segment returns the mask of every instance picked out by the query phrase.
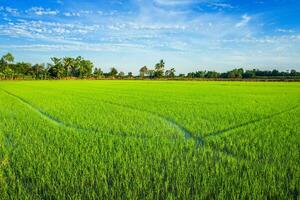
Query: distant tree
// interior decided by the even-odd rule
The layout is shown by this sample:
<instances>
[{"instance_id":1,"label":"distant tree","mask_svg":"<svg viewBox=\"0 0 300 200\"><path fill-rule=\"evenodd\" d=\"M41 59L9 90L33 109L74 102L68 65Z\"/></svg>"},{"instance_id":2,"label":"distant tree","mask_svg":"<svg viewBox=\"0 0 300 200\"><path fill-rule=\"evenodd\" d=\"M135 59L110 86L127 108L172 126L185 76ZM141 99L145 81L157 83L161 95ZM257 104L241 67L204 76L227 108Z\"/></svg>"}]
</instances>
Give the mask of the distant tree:
<instances>
[{"instance_id":1,"label":"distant tree","mask_svg":"<svg viewBox=\"0 0 300 200\"><path fill-rule=\"evenodd\" d=\"M122 71L120 71L118 75L119 78L123 79L125 77L125 73Z\"/></svg>"},{"instance_id":2,"label":"distant tree","mask_svg":"<svg viewBox=\"0 0 300 200\"><path fill-rule=\"evenodd\" d=\"M299 77L300 73L298 73L297 72L295 69L293 69L290 71L290 75L293 76L297 76L297 74L298 74Z\"/></svg>"},{"instance_id":3,"label":"distant tree","mask_svg":"<svg viewBox=\"0 0 300 200\"><path fill-rule=\"evenodd\" d=\"M49 64L49 68L48 71L50 76L54 78L63 78L64 74L64 67L62 63L62 59L61 58L53 57L52 56L51 60L53 63L54 64Z\"/></svg>"},{"instance_id":4,"label":"distant tree","mask_svg":"<svg viewBox=\"0 0 300 200\"><path fill-rule=\"evenodd\" d=\"M198 78L204 78L206 74L206 71L198 71L195 73L195 77Z\"/></svg>"},{"instance_id":5,"label":"distant tree","mask_svg":"<svg viewBox=\"0 0 300 200\"><path fill-rule=\"evenodd\" d=\"M88 60L83 59L80 61L79 70L79 76L80 78L84 78L91 77L89 76L93 73L92 72L93 67L94 67L92 62Z\"/></svg>"},{"instance_id":6,"label":"distant tree","mask_svg":"<svg viewBox=\"0 0 300 200\"><path fill-rule=\"evenodd\" d=\"M34 64L36 65L32 66L32 71L31 69L33 76L33 78L38 79L43 79L44 77L45 72L45 68L44 64Z\"/></svg>"},{"instance_id":7,"label":"distant tree","mask_svg":"<svg viewBox=\"0 0 300 200\"><path fill-rule=\"evenodd\" d=\"M103 75L103 70L102 72L101 68L95 68L93 73L96 78L101 78Z\"/></svg>"},{"instance_id":8,"label":"distant tree","mask_svg":"<svg viewBox=\"0 0 300 200\"><path fill-rule=\"evenodd\" d=\"M147 74L151 80L152 79L155 77L155 70L150 69L147 71Z\"/></svg>"},{"instance_id":9,"label":"distant tree","mask_svg":"<svg viewBox=\"0 0 300 200\"><path fill-rule=\"evenodd\" d=\"M10 63L14 62L14 56L10 53L6 53L8 54L5 54L2 58L5 62Z\"/></svg>"},{"instance_id":10,"label":"distant tree","mask_svg":"<svg viewBox=\"0 0 300 200\"><path fill-rule=\"evenodd\" d=\"M14 72L11 68L7 67L3 70L4 78L7 79L13 79L14 75Z\"/></svg>"},{"instance_id":11,"label":"distant tree","mask_svg":"<svg viewBox=\"0 0 300 200\"><path fill-rule=\"evenodd\" d=\"M155 77L162 77L164 74L165 62L163 60L159 60L161 61L155 65Z\"/></svg>"},{"instance_id":12,"label":"distant tree","mask_svg":"<svg viewBox=\"0 0 300 200\"><path fill-rule=\"evenodd\" d=\"M93 64L91 61L87 60L80 56L75 58L69 57L58 58L53 56L51 59L52 63L48 64L46 69L43 64L36 64L32 66L30 63L20 62L14 63L14 58L11 53L7 53L0 58L0 79L13 79L28 78L41 79L56 78L60 79L66 77L74 77L87 78L92 77L96 78L105 77L125 77L124 71L118 74L117 68L111 68L110 72L104 74L100 68L93 68ZM226 72L220 73L213 71L199 71L187 73L186 78L191 78L261 78L278 77L295 78L300 79L300 72L297 72L295 69L283 71L273 70L264 70L264 71L257 69L243 71L243 68L237 68ZM156 64L154 69L149 69L145 66L140 69L140 77L144 77L146 75L151 79L157 77L159 78L164 76L172 78L175 77L175 69L172 68L165 71L165 64L163 60L160 60L160 62ZM134 77L131 71L125 76L129 78ZM179 77L185 77L185 74L179 74Z\"/></svg>"},{"instance_id":13,"label":"distant tree","mask_svg":"<svg viewBox=\"0 0 300 200\"><path fill-rule=\"evenodd\" d=\"M255 76L255 70L246 70L243 75L243 78L254 78Z\"/></svg>"},{"instance_id":14,"label":"distant tree","mask_svg":"<svg viewBox=\"0 0 300 200\"><path fill-rule=\"evenodd\" d=\"M109 74L110 76L115 77L118 73L117 69L113 67L112 67Z\"/></svg>"},{"instance_id":15,"label":"distant tree","mask_svg":"<svg viewBox=\"0 0 300 200\"><path fill-rule=\"evenodd\" d=\"M63 59L63 63L65 72L65 76L67 77L71 76L72 69L75 64L75 59L70 57L64 57Z\"/></svg>"},{"instance_id":16,"label":"distant tree","mask_svg":"<svg viewBox=\"0 0 300 200\"><path fill-rule=\"evenodd\" d=\"M208 71L205 76L207 77L205 78L219 78L220 74L220 73L213 71Z\"/></svg>"},{"instance_id":17,"label":"distant tree","mask_svg":"<svg viewBox=\"0 0 300 200\"><path fill-rule=\"evenodd\" d=\"M189 72L187 75L188 78L202 78L206 77L207 73L206 71L198 71L194 72Z\"/></svg>"},{"instance_id":18,"label":"distant tree","mask_svg":"<svg viewBox=\"0 0 300 200\"><path fill-rule=\"evenodd\" d=\"M133 76L133 73L132 72L128 72L128 73L127 77L130 78L134 77Z\"/></svg>"},{"instance_id":19,"label":"distant tree","mask_svg":"<svg viewBox=\"0 0 300 200\"><path fill-rule=\"evenodd\" d=\"M174 69L176 68L171 68L171 70L169 71L171 71L170 75L171 77L175 77L176 70Z\"/></svg>"},{"instance_id":20,"label":"distant tree","mask_svg":"<svg viewBox=\"0 0 300 200\"><path fill-rule=\"evenodd\" d=\"M187 75L188 78L195 78L195 73L193 72L189 72Z\"/></svg>"},{"instance_id":21,"label":"distant tree","mask_svg":"<svg viewBox=\"0 0 300 200\"><path fill-rule=\"evenodd\" d=\"M175 68L171 68L170 70L166 70L165 75L166 77L173 78L175 77L175 71L176 73Z\"/></svg>"},{"instance_id":22,"label":"distant tree","mask_svg":"<svg viewBox=\"0 0 300 200\"><path fill-rule=\"evenodd\" d=\"M143 67L139 70L140 74L141 79L142 78L147 74L148 70L149 69L145 66Z\"/></svg>"},{"instance_id":23,"label":"distant tree","mask_svg":"<svg viewBox=\"0 0 300 200\"><path fill-rule=\"evenodd\" d=\"M242 78L244 73L244 70L241 68L237 69L234 69L225 73L222 73L220 76L223 78Z\"/></svg>"},{"instance_id":24,"label":"distant tree","mask_svg":"<svg viewBox=\"0 0 300 200\"><path fill-rule=\"evenodd\" d=\"M17 63L13 66L13 68L14 72L21 77L23 77L27 75L31 75L32 67L31 63L19 62Z\"/></svg>"},{"instance_id":25,"label":"distant tree","mask_svg":"<svg viewBox=\"0 0 300 200\"><path fill-rule=\"evenodd\" d=\"M14 72L12 68L12 66L10 66L14 61L15 58L14 57L11 53L6 53L8 54L3 55L1 59L0 60L0 73L1 71L4 75L6 77L10 79L13 77Z\"/></svg>"}]
</instances>

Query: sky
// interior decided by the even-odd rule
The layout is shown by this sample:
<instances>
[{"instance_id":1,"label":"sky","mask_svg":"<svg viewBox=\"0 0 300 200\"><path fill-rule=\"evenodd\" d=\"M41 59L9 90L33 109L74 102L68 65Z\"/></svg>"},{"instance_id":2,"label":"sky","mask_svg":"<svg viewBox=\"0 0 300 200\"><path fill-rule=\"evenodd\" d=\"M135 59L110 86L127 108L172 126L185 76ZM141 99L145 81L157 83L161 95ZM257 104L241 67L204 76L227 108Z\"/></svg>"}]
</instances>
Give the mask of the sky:
<instances>
[{"instance_id":1,"label":"sky","mask_svg":"<svg viewBox=\"0 0 300 200\"><path fill-rule=\"evenodd\" d=\"M198 70L209 70L224 71L238 67L249 69L257 68L268 70L273 69L284 70L293 69L300 70L300 0L294 0L154 0L15 0L0 0L0 55L10 52L15 56L15 60L36 63L45 63L50 62L50 57L76 56L80 55L94 62L95 67L100 67L105 71L112 67L116 67L125 72L133 71L135 73L143 66L153 67L161 59L165 59L167 69L175 66L177 73L185 73Z\"/></svg>"}]
</instances>

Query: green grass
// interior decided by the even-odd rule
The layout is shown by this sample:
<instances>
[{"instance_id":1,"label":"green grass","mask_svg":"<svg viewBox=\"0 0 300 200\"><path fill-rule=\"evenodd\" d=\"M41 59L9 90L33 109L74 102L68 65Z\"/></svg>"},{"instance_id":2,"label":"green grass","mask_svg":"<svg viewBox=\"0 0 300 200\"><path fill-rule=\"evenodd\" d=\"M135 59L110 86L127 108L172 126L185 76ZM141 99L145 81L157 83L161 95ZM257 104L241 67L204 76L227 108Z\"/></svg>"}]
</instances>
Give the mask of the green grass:
<instances>
[{"instance_id":1,"label":"green grass","mask_svg":"<svg viewBox=\"0 0 300 200\"><path fill-rule=\"evenodd\" d=\"M0 199L7 199L299 199L300 182L300 83L211 82L141 81L41 81L21 82L0 82Z\"/></svg>"}]
</instances>

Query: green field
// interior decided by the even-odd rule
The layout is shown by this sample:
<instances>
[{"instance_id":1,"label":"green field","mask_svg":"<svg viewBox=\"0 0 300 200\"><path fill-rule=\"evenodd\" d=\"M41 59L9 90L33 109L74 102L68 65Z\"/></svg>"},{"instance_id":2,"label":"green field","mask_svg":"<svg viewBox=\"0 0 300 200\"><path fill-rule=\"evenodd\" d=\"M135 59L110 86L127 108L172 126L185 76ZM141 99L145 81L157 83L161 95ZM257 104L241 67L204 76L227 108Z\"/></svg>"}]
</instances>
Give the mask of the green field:
<instances>
[{"instance_id":1,"label":"green field","mask_svg":"<svg viewBox=\"0 0 300 200\"><path fill-rule=\"evenodd\" d=\"M23 81L18 82L0 82L0 199L300 199L300 83L211 82L139 81Z\"/></svg>"}]
</instances>

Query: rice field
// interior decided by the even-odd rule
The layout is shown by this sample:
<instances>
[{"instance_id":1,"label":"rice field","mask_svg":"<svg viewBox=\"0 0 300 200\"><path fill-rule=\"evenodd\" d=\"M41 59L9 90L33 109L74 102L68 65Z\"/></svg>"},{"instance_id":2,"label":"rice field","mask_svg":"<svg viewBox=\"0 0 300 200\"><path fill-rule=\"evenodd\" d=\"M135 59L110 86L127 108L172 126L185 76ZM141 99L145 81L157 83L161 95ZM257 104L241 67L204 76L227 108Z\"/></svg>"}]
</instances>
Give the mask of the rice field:
<instances>
[{"instance_id":1,"label":"rice field","mask_svg":"<svg viewBox=\"0 0 300 200\"><path fill-rule=\"evenodd\" d=\"M164 81L4 81L0 85L0 199L300 199L300 83L221 82Z\"/></svg>"}]
</instances>

